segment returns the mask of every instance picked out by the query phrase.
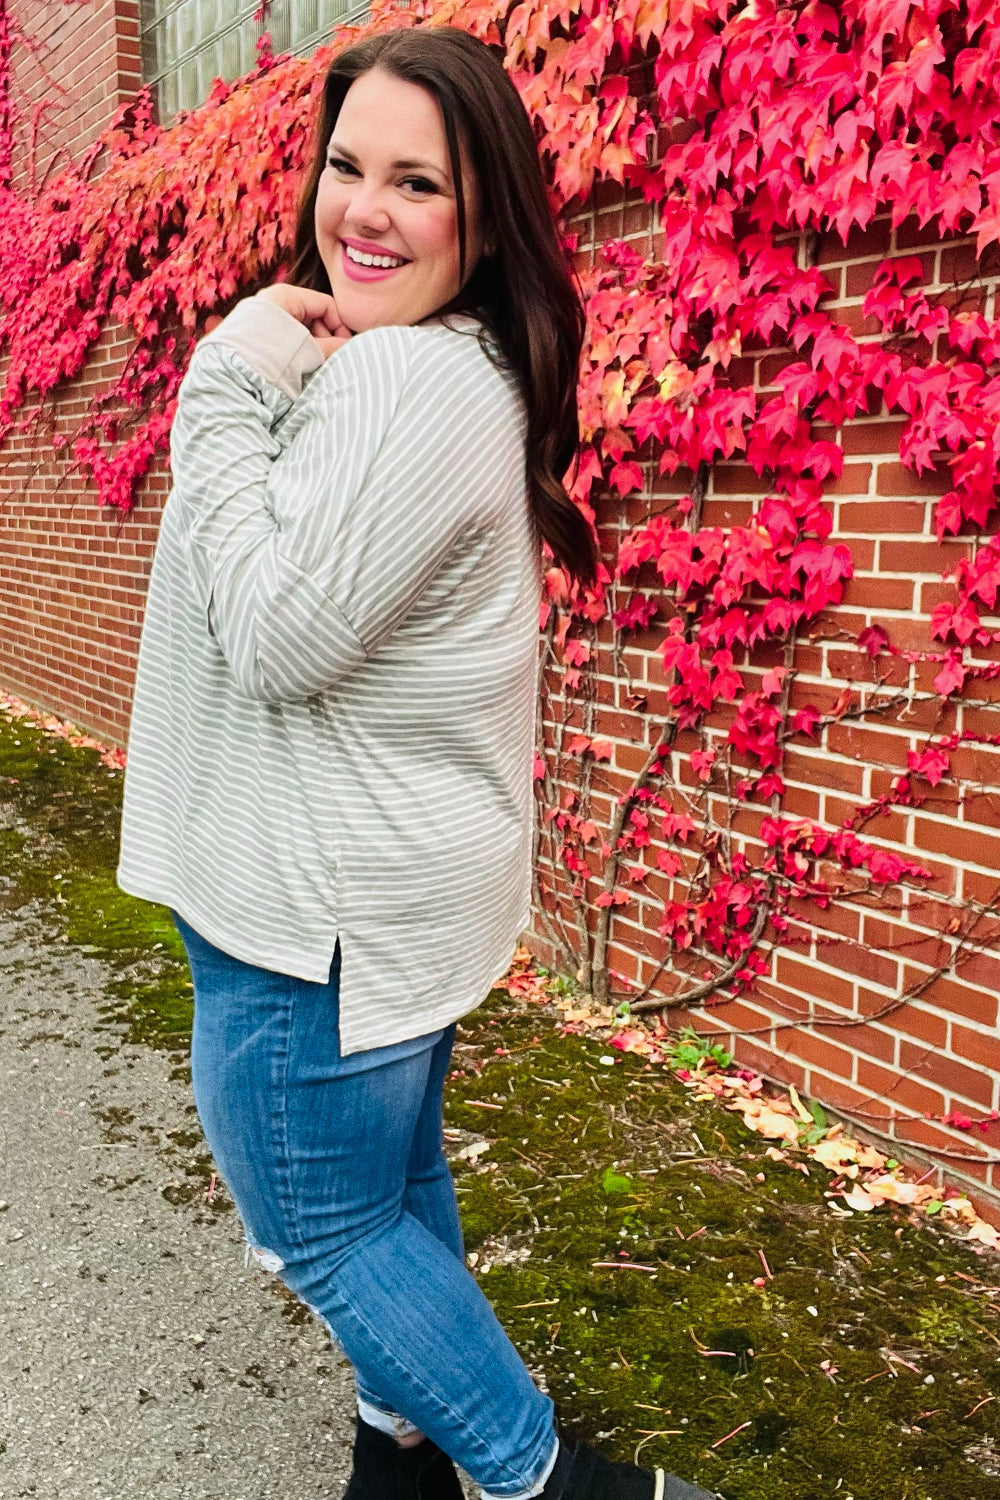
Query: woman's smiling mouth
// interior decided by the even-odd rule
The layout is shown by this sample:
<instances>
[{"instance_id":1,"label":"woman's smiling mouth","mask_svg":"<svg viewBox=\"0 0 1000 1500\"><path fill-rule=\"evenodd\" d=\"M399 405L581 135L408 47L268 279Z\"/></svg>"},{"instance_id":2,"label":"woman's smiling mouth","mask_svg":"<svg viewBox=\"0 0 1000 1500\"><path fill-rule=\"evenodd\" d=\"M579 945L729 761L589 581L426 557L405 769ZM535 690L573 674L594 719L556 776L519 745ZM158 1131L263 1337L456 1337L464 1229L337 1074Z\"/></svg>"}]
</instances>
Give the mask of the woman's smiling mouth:
<instances>
[{"instance_id":1,"label":"woman's smiling mouth","mask_svg":"<svg viewBox=\"0 0 1000 1500\"><path fill-rule=\"evenodd\" d=\"M353 279L362 280L381 279L408 264L407 258L385 251L370 249L360 244L343 239L341 243L342 247L342 263L346 275Z\"/></svg>"}]
</instances>

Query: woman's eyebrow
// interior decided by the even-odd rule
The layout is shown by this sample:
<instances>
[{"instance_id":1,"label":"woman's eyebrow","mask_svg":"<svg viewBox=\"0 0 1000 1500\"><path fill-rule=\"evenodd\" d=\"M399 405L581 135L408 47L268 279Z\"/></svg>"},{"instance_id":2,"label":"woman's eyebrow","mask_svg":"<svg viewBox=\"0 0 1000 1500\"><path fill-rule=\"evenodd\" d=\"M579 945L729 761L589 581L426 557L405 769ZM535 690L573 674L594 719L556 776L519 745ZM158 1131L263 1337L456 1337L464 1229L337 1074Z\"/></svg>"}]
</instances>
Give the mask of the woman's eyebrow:
<instances>
[{"instance_id":1,"label":"woman's eyebrow","mask_svg":"<svg viewBox=\"0 0 1000 1500\"><path fill-rule=\"evenodd\" d=\"M442 169L434 163L417 159L400 159L392 164L392 170L399 170L428 169L442 174ZM354 153L331 140L328 144L328 151L334 151L354 164L358 164L358 158Z\"/></svg>"}]
</instances>

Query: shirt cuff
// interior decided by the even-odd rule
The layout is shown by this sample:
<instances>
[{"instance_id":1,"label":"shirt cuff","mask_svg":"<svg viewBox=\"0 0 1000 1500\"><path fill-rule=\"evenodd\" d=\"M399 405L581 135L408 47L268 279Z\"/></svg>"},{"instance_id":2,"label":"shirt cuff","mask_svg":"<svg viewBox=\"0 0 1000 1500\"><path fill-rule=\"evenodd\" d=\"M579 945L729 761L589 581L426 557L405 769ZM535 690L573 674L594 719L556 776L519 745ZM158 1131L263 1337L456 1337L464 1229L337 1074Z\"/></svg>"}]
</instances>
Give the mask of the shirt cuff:
<instances>
[{"instance_id":1,"label":"shirt cuff","mask_svg":"<svg viewBox=\"0 0 1000 1500\"><path fill-rule=\"evenodd\" d=\"M263 297L253 296L243 300L200 342L223 344L237 351L254 371L294 401L302 394L304 379L324 363L324 356L316 341L304 325L275 303Z\"/></svg>"}]
</instances>

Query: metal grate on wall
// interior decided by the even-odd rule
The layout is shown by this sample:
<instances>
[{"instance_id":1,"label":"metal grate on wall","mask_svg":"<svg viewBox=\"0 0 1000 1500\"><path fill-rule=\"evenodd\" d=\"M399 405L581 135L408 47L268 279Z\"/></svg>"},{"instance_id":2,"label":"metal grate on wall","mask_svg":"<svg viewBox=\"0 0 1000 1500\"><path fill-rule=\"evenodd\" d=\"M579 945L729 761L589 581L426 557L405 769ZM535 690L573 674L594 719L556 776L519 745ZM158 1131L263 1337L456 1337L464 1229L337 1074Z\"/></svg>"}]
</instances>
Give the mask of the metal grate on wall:
<instances>
[{"instance_id":1,"label":"metal grate on wall","mask_svg":"<svg viewBox=\"0 0 1000 1500\"><path fill-rule=\"evenodd\" d=\"M161 123L169 123L179 111L192 109L204 102L216 76L230 82L252 69L257 61L256 42L265 29L270 33L274 52L307 55L327 40L335 26L361 18L369 6L356 0L275 0L264 23L253 18L260 0L140 0L140 27L144 83L154 86Z\"/></svg>"}]
</instances>

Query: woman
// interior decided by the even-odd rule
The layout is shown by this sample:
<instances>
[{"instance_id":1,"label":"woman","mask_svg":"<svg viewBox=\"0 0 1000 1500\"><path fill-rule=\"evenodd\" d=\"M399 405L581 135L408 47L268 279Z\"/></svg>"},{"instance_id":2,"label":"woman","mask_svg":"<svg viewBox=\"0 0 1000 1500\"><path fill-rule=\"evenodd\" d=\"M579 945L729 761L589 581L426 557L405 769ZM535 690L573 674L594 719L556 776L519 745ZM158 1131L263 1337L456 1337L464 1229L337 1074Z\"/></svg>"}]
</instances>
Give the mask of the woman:
<instances>
[{"instance_id":1,"label":"woman","mask_svg":"<svg viewBox=\"0 0 1000 1500\"><path fill-rule=\"evenodd\" d=\"M540 536L578 579L594 578L593 537L559 482L578 441L574 387L584 319L546 203L532 132L515 90L488 48L460 31L421 29L379 35L342 52L331 68L288 280L244 301L197 347L180 391L171 449L173 479L150 580L130 738L119 882L130 893L170 906L188 952L196 992L191 1079L205 1134L240 1212L250 1249L324 1320L357 1369L359 1414L350 1500L458 1500L454 1458L490 1497L694 1497L703 1491L560 1443L550 1400L536 1388L465 1265L454 1190L442 1150L441 1099L457 1019L479 1003L503 968L528 917L533 724Z\"/></svg>"}]
</instances>

